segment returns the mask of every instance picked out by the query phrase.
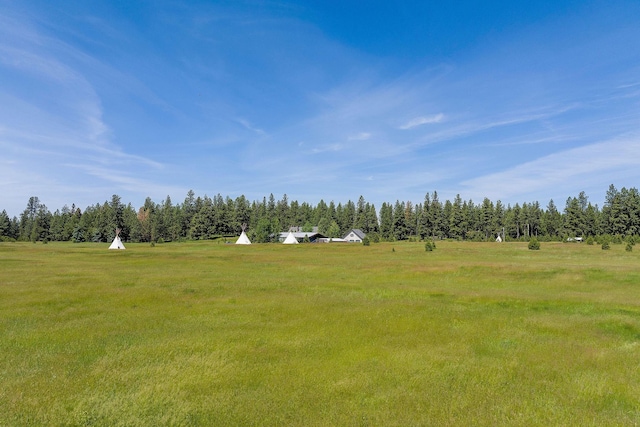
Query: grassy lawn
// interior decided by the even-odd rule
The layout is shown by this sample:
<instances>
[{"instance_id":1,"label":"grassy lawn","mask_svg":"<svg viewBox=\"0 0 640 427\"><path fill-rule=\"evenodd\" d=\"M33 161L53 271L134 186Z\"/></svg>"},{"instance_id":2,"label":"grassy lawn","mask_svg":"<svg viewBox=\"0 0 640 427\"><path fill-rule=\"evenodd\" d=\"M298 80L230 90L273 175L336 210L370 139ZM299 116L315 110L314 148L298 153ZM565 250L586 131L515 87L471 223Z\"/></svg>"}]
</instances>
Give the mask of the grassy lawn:
<instances>
[{"instance_id":1,"label":"grassy lawn","mask_svg":"<svg viewBox=\"0 0 640 427\"><path fill-rule=\"evenodd\" d=\"M523 425L640 426L640 249L626 253L623 245L613 245L610 251L584 244L542 243L540 251L528 251L526 243L438 242L435 252L425 252L423 243L387 243L368 246L343 244L235 246L207 241L155 245L126 243L127 251L107 251L108 244L32 243L0 243L0 426L50 425L55 426L261 425L298 426Z\"/></svg>"}]
</instances>

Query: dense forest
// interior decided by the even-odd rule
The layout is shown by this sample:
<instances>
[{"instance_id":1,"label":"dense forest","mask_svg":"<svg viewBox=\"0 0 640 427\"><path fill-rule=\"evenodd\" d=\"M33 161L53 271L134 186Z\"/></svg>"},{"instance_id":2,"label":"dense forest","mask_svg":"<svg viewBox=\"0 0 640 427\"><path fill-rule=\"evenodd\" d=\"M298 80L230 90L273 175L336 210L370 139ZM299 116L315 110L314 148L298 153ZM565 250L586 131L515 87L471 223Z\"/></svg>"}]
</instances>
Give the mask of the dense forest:
<instances>
[{"instance_id":1,"label":"dense forest","mask_svg":"<svg viewBox=\"0 0 640 427\"><path fill-rule=\"evenodd\" d=\"M340 237L351 228L361 228L373 241L386 240L426 239L494 240L499 233L508 240L527 239L534 236L541 240L561 240L575 236L583 237L604 235L625 236L640 234L640 196L636 188L618 190L612 184L607 191L603 208L591 204L584 192L566 200L564 208L559 209L552 199L544 208L537 202L504 206L499 200L494 202L486 198L479 204L464 200L458 195L452 200L440 200L436 191L427 194L421 203L403 202L383 203L378 210L361 196L357 202L338 203L321 201L316 206L289 200L285 194L279 201L272 194L261 201L249 201L243 195L234 199L219 195L198 197L190 190L182 203L174 204L169 196L160 204L147 198L143 206L137 209L130 204L124 205L119 196L113 195L110 201L88 207L83 211L75 205L63 207L52 213L37 197L31 197L20 217L9 218L5 210L0 213L0 240L43 241L106 242L113 240L117 227L123 240L137 242L163 242L190 239L196 240L235 236L240 233L242 225L246 225L249 237L255 242L273 242L274 235L295 225L306 231L317 225L318 231L329 237Z\"/></svg>"}]
</instances>

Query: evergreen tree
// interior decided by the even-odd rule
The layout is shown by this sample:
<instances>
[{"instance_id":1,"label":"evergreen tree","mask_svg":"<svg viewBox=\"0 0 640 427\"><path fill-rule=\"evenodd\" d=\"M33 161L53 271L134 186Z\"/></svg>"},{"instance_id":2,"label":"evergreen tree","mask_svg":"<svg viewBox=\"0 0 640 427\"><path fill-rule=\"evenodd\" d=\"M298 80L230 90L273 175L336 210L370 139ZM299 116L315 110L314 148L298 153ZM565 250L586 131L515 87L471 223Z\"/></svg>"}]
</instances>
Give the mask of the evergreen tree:
<instances>
[{"instance_id":1,"label":"evergreen tree","mask_svg":"<svg viewBox=\"0 0 640 427\"><path fill-rule=\"evenodd\" d=\"M366 214L367 213L366 208L366 202L363 196L361 195L358 200L355 210L354 220L353 227L354 228L360 229L364 231L367 228L366 223L367 219Z\"/></svg>"},{"instance_id":2,"label":"evergreen tree","mask_svg":"<svg viewBox=\"0 0 640 427\"><path fill-rule=\"evenodd\" d=\"M328 237L333 238L338 238L342 237L342 234L339 226L335 220L332 220L328 228L327 233Z\"/></svg>"},{"instance_id":3,"label":"evergreen tree","mask_svg":"<svg viewBox=\"0 0 640 427\"><path fill-rule=\"evenodd\" d=\"M250 224L252 215L252 209L251 205L243 194L235 199L234 205L235 216L236 220L236 224L242 225L243 224Z\"/></svg>"},{"instance_id":4,"label":"evergreen tree","mask_svg":"<svg viewBox=\"0 0 640 427\"><path fill-rule=\"evenodd\" d=\"M458 239L463 239L465 234L465 230L463 204L462 199L458 193L453 200L452 206L450 215L448 219L449 223L449 233L451 238Z\"/></svg>"},{"instance_id":5,"label":"evergreen tree","mask_svg":"<svg viewBox=\"0 0 640 427\"><path fill-rule=\"evenodd\" d=\"M315 213L311 205L307 202L303 202L300 206L299 213L299 220L303 223L309 222L314 225L318 225L318 221L315 221Z\"/></svg>"},{"instance_id":6,"label":"evergreen tree","mask_svg":"<svg viewBox=\"0 0 640 427\"><path fill-rule=\"evenodd\" d=\"M584 212L582 209L582 203L577 197L569 197L566 202L564 213L564 225L565 233L571 236L584 236L585 232L585 223Z\"/></svg>"},{"instance_id":7,"label":"evergreen tree","mask_svg":"<svg viewBox=\"0 0 640 427\"><path fill-rule=\"evenodd\" d=\"M385 202L383 202L381 206L380 213L380 233L383 239L388 240L392 240L394 232L393 217L393 209L390 205Z\"/></svg>"},{"instance_id":8,"label":"evergreen tree","mask_svg":"<svg viewBox=\"0 0 640 427\"><path fill-rule=\"evenodd\" d=\"M448 220L452 215L453 209L453 205L451 201L447 200L444 203L442 211L442 219L440 223L441 227L442 233L441 232L442 237L448 238L452 236L451 235L450 224Z\"/></svg>"},{"instance_id":9,"label":"evergreen tree","mask_svg":"<svg viewBox=\"0 0 640 427\"><path fill-rule=\"evenodd\" d=\"M307 224L311 224L311 219L308 220L304 217L301 214L300 204L294 200L290 202L289 211L290 223L297 225Z\"/></svg>"},{"instance_id":10,"label":"evergreen tree","mask_svg":"<svg viewBox=\"0 0 640 427\"><path fill-rule=\"evenodd\" d=\"M603 209L603 222L605 234L615 235L616 234L620 234L625 230L624 219L622 213L623 209L623 205L620 193L612 183L606 193Z\"/></svg>"},{"instance_id":11,"label":"evergreen tree","mask_svg":"<svg viewBox=\"0 0 640 427\"><path fill-rule=\"evenodd\" d=\"M266 217L262 217L264 218L259 219L257 225L253 234L252 240L257 243L266 243L272 241L273 239L279 233L278 229L274 230L272 222Z\"/></svg>"},{"instance_id":12,"label":"evergreen tree","mask_svg":"<svg viewBox=\"0 0 640 427\"><path fill-rule=\"evenodd\" d=\"M29 198L27 206L20 216L19 226L20 228L19 232L19 236L20 240L28 241L32 239L32 230L35 224L36 215L40 206L40 202L38 196L33 196Z\"/></svg>"},{"instance_id":13,"label":"evergreen tree","mask_svg":"<svg viewBox=\"0 0 640 427\"><path fill-rule=\"evenodd\" d=\"M0 237L9 237L9 236L11 225L10 219L5 209L0 214Z\"/></svg>"},{"instance_id":14,"label":"evergreen tree","mask_svg":"<svg viewBox=\"0 0 640 427\"><path fill-rule=\"evenodd\" d=\"M413 205L410 201L406 201L404 209L404 218L405 218L404 222L406 230L405 232L407 237L417 235L417 220L414 209L413 210Z\"/></svg>"},{"instance_id":15,"label":"evergreen tree","mask_svg":"<svg viewBox=\"0 0 640 427\"><path fill-rule=\"evenodd\" d=\"M396 240L403 240L408 237L407 230L405 212L405 204L397 200L394 206L393 213L393 238Z\"/></svg>"},{"instance_id":16,"label":"evergreen tree","mask_svg":"<svg viewBox=\"0 0 640 427\"><path fill-rule=\"evenodd\" d=\"M431 206L431 202L429 193L426 193L425 196L420 217L419 218L420 226L419 228L420 238L424 240L429 236L432 236L433 224Z\"/></svg>"},{"instance_id":17,"label":"evergreen tree","mask_svg":"<svg viewBox=\"0 0 640 427\"><path fill-rule=\"evenodd\" d=\"M481 206L480 210L481 214L480 219L482 226L482 230L485 239L489 239L489 237L496 234L494 218L494 205L489 199L485 197Z\"/></svg>"},{"instance_id":18,"label":"evergreen tree","mask_svg":"<svg viewBox=\"0 0 640 427\"><path fill-rule=\"evenodd\" d=\"M598 209L598 205L594 206L589 202L584 212L584 236L595 236L600 234L600 214Z\"/></svg>"},{"instance_id":19,"label":"evergreen tree","mask_svg":"<svg viewBox=\"0 0 640 427\"><path fill-rule=\"evenodd\" d=\"M39 204L37 212L32 225L30 239L32 242L41 241L50 241L49 232L51 220L52 215L44 204Z\"/></svg>"},{"instance_id":20,"label":"evergreen tree","mask_svg":"<svg viewBox=\"0 0 640 427\"><path fill-rule=\"evenodd\" d=\"M60 210L56 210L53 214L51 218L51 222L49 232L50 239L54 241L64 241L69 239L64 237L64 233L66 220L68 219L68 215L64 214ZM63 209L67 208L66 209L68 212L68 207L65 205Z\"/></svg>"},{"instance_id":21,"label":"evergreen tree","mask_svg":"<svg viewBox=\"0 0 640 427\"><path fill-rule=\"evenodd\" d=\"M438 238L444 237L444 233L443 226L444 218L443 207L438 197L437 191L434 191L432 195L430 206L430 216L432 224L431 231L431 235L433 239Z\"/></svg>"},{"instance_id":22,"label":"evergreen tree","mask_svg":"<svg viewBox=\"0 0 640 427\"><path fill-rule=\"evenodd\" d=\"M354 228L355 221L356 217L356 207L354 203L350 200L344 205L342 211L342 215L338 218L338 222L341 230L341 234L346 233L349 229Z\"/></svg>"},{"instance_id":23,"label":"evergreen tree","mask_svg":"<svg viewBox=\"0 0 640 427\"><path fill-rule=\"evenodd\" d=\"M269 197L268 202L266 202L266 213L267 217L270 221L274 219L277 215L276 206L276 202L273 193L271 193Z\"/></svg>"},{"instance_id":24,"label":"evergreen tree","mask_svg":"<svg viewBox=\"0 0 640 427\"><path fill-rule=\"evenodd\" d=\"M365 215L364 224L362 228L363 231L368 234L370 233L374 233L378 232L379 227L378 226L378 219L376 210L374 205L367 203L365 209Z\"/></svg>"},{"instance_id":25,"label":"evergreen tree","mask_svg":"<svg viewBox=\"0 0 640 427\"><path fill-rule=\"evenodd\" d=\"M315 208L314 212L313 221L314 224L319 224L322 219L324 218L328 218L333 219L327 213L328 209L326 204L322 198Z\"/></svg>"},{"instance_id":26,"label":"evergreen tree","mask_svg":"<svg viewBox=\"0 0 640 427\"><path fill-rule=\"evenodd\" d=\"M182 211L180 227L180 235L185 238L188 234L191 226L191 221L193 217L197 211L195 194L193 190L189 190L182 205Z\"/></svg>"},{"instance_id":27,"label":"evergreen tree","mask_svg":"<svg viewBox=\"0 0 640 427\"><path fill-rule=\"evenodd\" d=\"M558 237L562 235L562 225L563 219L561 215L557 208L552 198L547 205L546 213L545 211L542 218L542 227L544 232L547 236L554 237Z\"/></svg>"},{"instance_id":28,"label":"evergreen tree","mask_svg":"<svg viewBox=\"0 0 640 427\"><path fill-rule=\"evenodd\" d=\"M287 229L291 226L299 226L302 224L293 223L290 214L290 209L287 195L285 193L281 200L277 203L276 210L276 215L278 219L280 224Z\"/></svg>"},{"instance_id":29,"label":"evergreen tree","mask_svg":"<svg viewBox=\"0 0 640 427\"><path fill-rule=\"evenodd\" d=\"M497 235L502 233L502 230L504 226L504 207L501 201L499 199L495 204L492 220L492 227L494 234L492 237L497 237Z\"/></svg>"}]
</instances>

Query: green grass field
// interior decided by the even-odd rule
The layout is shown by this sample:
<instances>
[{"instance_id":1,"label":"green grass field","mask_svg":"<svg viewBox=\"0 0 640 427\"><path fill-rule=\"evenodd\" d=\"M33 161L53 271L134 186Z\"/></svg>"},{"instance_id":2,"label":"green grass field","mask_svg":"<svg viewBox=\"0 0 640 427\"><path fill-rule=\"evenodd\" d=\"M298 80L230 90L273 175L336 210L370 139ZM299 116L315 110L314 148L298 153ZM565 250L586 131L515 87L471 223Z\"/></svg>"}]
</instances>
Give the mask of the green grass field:
<instances>
[{"instance_id":1,"label":"green grass field","mask_svg":"<svg viewBox=\"0 0 640 427\"><path fill-rule=\"evenodd\" d=\"M32 243L0 243L0 426L189 426L260 425L295 426L509 426L640 426L640 249L626 253L623 245L613 245L610 251L584 244L543 243L540 251L528 251L526 243L438 242L435 252L425 252L423 243L386 243L369 246L343 244L235 246L206 241L155 245L127 244L127 251L107 251L108 244Z\"/></svg>"}]
</instances>

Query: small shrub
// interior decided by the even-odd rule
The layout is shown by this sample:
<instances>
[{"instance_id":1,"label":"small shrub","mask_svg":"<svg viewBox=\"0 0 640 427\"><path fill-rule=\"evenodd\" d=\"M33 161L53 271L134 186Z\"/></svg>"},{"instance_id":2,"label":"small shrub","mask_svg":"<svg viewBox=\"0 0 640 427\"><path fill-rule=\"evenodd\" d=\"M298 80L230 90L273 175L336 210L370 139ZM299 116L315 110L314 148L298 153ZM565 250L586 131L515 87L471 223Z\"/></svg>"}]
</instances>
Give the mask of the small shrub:
<instances>
[{"instance_id":1,"label":"small shrub","mask_svg":"<svg viewBox=\"0 0 640 427\"><path fill-rule=\"evenodd\" d=\"M425 244L425 251L433 251L433 246L431 241L429 239Z\"/></svg>"},{"instance_id":2,"label":"small shrub","mask_svg":"<svg viewBox=\"0 0 640 427\"><path fill-rule=\"evenodd\" d=\"M610 245L608 240L605 240L602 244L602 250L608 250L610 249Z\"/></svg>"},{"instance_id":3,"label":"small shrub","mask_svg":"<svg viewBox=\"0 0 640 427\"><path fill-rule=\"evenodd\" d=\"M628 242L625 249L628 252L632 252L633 248L633 245L632 244Z\"/></svg>"},{"instance_id":4,"label":"small shrub","mask_svg":"<svg viewBox=\"0 0 640 427\"><path fill-rule=\"evenodd\" d=\"M633 246L636 244L636 237L632 235L629 235L627 238L627 243Z\"/></svg>"},{"instance_id":5,"label":"small shrub","mask_svg":"<svg viewBox=\"0 0 640 427\"><path fill-rule=\"evenodd\" d=\"M618 234L615 234L612 239L612 243L617 244L622 244L623 242L622 236Z\"/></svg>"},{"instance_id":6,"label":"small shrub","mask_svg":"<svg viewBox=\"0 0 640 427\"><path fill-rule=\"evenodd\" d=\"M362 241L362 244L365 246L370 246L370 240L368 236L365 236Z\"/></svg>"},{"instance_id":7,"label":"small shrub","mask_svg":"<svg viewBox=\"0 0 640 427\"><path fill-rule=\"evenodd\" d=\"M589 236L586 241L587 244L590 245L594 245L594 238L591 236Z\"/></svg>"},{"instance_id":8,"label":"small shrub","mask_svg":"<svg viewBox=\"0 0 640 427\"><path fill-rule=\"evenodd\" d=\"M528 249L531 250L539 250L540 248L540 244L536 237L532 237L534 238L531 238L528 245Z\"/></svg>"}]
</instances>

